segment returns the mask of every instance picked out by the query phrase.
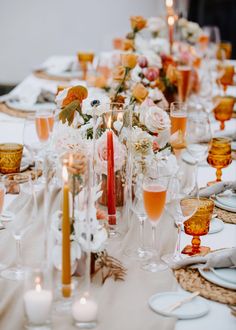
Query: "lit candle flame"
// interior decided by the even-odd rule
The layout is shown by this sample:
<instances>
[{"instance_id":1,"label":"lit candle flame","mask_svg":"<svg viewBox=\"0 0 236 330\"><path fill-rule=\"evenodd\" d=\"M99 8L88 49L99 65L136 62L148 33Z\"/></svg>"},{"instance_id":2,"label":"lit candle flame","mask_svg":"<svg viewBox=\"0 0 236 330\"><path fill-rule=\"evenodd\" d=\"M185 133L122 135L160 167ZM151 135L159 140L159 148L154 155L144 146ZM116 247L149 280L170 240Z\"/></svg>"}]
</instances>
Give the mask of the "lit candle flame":
<instances>
[{"instance_id":1,"label":"lit candle flame","mask_svg":"<svg viewBox=\"0 0 236 330\"><path fill-rule=\"evenodd\" d=\"M166 0L166 6L168 7L172 7L173 5L173 0Z\"/></svg>"},{"instance_id":2,"label":"lit candle flame","mask_svg":"<svg viewBox=\"0 0 236 330\"><path fill-rule=\"evenodd\" d=\"M85 303L86 305L86 301L87 302L85 297L83 297L80 299L80 303L84 305Z\"/></svg>"},{"instance_id":3,"label":"lit candle flame","mask_svg":"<svg viewBox=\"0 0 236 330\"><path fill-rule=\"evenodd\" d=\"M111 126L112 120L110 115L107 122L107 126L110 130Z\"/></svg>"},{"instance_id":4,"label":"lit candle flame","mask_svg":"<svg viewBox=\"0 0 236 330\"><path fill-rule=\"evenodd\" d=\"M35 284L36 284L35 288L37 292L41 291L40 278L41 277L36 277L35 280Z\"/></svg>"},{"instance_id":5,"label":"lit candle flame","mask_svg":"<svg viewBox=\"0 0 236 330\"><path fill-rule=\"evenodd\" d=\"M67 166L65 165L63 165L62 172L63 181L66 183L68 182L68 175Z\"/></svg>"},{"instance_id":6,"label":"lit candle flame","mask_svg":"<svg viewBox=\"0 0 236 330\"><path fill-rule=\"evenodd\" d=\"M173 26L175 22L175 20L174 16L169 16L168 19L168 25Z\"/></svg>"}]
</instances>

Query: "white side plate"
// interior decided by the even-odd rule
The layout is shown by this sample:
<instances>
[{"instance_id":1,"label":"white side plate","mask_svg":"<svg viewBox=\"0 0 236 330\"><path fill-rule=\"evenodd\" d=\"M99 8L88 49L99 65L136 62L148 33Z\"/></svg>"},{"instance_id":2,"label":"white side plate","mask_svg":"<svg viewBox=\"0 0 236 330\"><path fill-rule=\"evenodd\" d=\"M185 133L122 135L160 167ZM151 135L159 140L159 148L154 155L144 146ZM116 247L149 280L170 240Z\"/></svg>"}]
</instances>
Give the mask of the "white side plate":
<instances>
[{"instance_id":1,"label":"white side plate","mask_svg":"<svg viewBox=\"0 0 236 330\"><path fill-rule=\"evenodd\" d=\"M198 268L199 272L203 278L204 277L207 280L213 283L222 287L234 290L236 290L236 284L231 283L222 279L217 276L210 270L207 271L200 268Z\"/></svg>"}]
</instances>

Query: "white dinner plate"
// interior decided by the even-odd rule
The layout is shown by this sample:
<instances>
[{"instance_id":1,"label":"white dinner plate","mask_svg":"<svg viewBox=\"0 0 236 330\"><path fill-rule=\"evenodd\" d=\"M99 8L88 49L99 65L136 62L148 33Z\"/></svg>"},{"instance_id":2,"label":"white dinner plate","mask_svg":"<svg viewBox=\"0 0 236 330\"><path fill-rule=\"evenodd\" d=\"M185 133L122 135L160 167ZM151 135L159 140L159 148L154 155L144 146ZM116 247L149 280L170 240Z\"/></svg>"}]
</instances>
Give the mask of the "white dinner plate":
<instances>
[{"instance_id":1,"label":"white dinner plate","mask_svg":"<svg viewBox=\"0 0 236 330\"><path fill-rule=\"evenodd\" d=\"M229 196L225 195L226 196L222 195L216 195L216 200L222 204L227 206L230 207L236 208L236 193L231 193L233 194Z\"/></svg>"},{"instance_id":2,"label":"white dinner plate","mask_svg":"<svg viewBox=\"0 0 236 330\"><path fill-rule=\"evenodd\" d=\"M63 79L78 79L82 77L82 71L75 70L73 71L61 71L61 72L48 69L49 70L45 70L45 74L46 72L48 76L53 76L58 78L58 79L62 78Z\"/></svg>"},{"instance_id":3,"label":"white dinner plate","mask_svg":"<svg viewBox=\"0 0 236 330\"><path fill-rule=\"evenodd\" d=\"M232 283L236 285L236 268L212 268L211 270L215 275L224 280L228 282Z\"/></svg>"},{"instance_id":4,"label":"white dinner plate","mask_svg":"<svg viewBox=\"0 0 236 330\"><path fill-rule=\"evenodd\" d=\"M208 234L212 234L222 231L224 228L224 223L221 219L217 218L213 218L210 223L210 226ZM184 225L181 226L182 231L184 231Z\"/></svg>"},{"instance_id":5,"label":"white dinner plate","mask_svg":"<svg viewBox=\"0 0 236 330\"><path fill-rule=\"evenodd\" d=\"M201 269L203 268L198 268L199 272L203 278L204 277L207 280L213 283L222 287L234 290L236 290L236 284L234 284L223 279L215 275L211 270L206 270L208 271Z\"/></svg>"},{"instance_id":6,"label":"white dinner plate","mask_svg":"<svg viewBox=\"0 0 236 330\"><path fill-rule=\"evenodd\" d=\"M231 207L221 203L217 200L214 201L215 205L216 206L222 209L226 210L230 212L236 213L236 207Z\"/></svg>"},{"instance_id":7,"label":"white dinner plate","mask_svg":"<svg viewBox=\"0 0 236 330\"><path fill-rule=\"evenodd\" d=\"M56 109L56 107L55 103L50 102L31 104L32 105L19 101L7 101L6 104L9 107L13 109L27 111L31 111L29 112L40 110L52 110Z\"/></svg>"},{"instance_id":8,"label":"white dinner plate","mask_svg":"<svg viewBox=\"0 0 236 330\"><path fill-rule=\"evenodd\" d=\"M174 317L180 319L189 319L198 318L203 316L208 313L209 309L208 305L203 298L198 296L189 302L182 305L171 312L166 311L170 307L177 302L191 295L191 293L185 292L165 292L159 293L154 295L149 298L148 303L150 308L155 312L162 315L170 317Z\"/></svg>"}]
</instances>

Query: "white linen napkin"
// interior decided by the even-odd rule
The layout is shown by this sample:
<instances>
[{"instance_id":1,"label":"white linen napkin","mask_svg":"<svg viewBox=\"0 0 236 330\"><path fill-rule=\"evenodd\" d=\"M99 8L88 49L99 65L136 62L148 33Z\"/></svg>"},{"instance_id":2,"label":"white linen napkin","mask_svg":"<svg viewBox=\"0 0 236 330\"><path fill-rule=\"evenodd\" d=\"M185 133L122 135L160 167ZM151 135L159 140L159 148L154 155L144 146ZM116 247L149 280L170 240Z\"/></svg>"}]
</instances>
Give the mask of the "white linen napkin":
<instances>
[{"instance_id":1,"label":"white linen napkin","mask_svg":"<svg viewBox=\"0 0 236 330\"><path fill-rule=\"evenodd\" d=\"M190 266L194 268L199 267L199 264L203 264L205 269L208 268L231 268L236 267L236 247L232 247L234 248L229 248L215 251L210 253L205 256L201 256L197 255L198 256L187 257L182 260L173 262L170 266L172 269L176 269L183 268Z\"/></svg>"},{"instance_id":2,"label":"white linen napkin","mask_svg":"<svg viewBox=\"0 0 236 330\"><path fill-rule=\"evenodd\" d=\"M210 196L219 194L224 192L227 190L231 190L236 191L236 181L231 181L227 182L222 182L216 183L213 185L200 190L199 192L199 196L202 197L210 197Z\"/></svg>"},{"instance_id":3,"label":"white linen napkin","mask_svg":"<svg viewBox=\"0 0 236 330\"><path fill-rule=\"evenodd\" d=\"M40 66L37 68L35 69L38 70L45 71L48 73L56 75L64 72L75 71L76 69L78 70L79 63L78 63L77 59L73 56L52 56L47 60Z\"/></svg>"}]
</instances>

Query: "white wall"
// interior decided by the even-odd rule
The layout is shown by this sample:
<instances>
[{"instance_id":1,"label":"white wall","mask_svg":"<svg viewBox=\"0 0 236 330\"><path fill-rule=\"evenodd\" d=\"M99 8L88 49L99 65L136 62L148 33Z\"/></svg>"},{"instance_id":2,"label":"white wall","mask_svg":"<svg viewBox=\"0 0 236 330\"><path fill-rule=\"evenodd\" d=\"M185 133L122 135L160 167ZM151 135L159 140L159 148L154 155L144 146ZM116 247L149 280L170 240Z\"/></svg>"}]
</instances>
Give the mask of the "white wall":
<instances>
[{"instance_id":1,"label":"white wall","mask_svg":"<svg viewBox=\"0 0 236 330\"><path fill-rule=\"evenodd\" d=\"M51 55L60 54L74 54L79 50L90 50L99 51L103 49L110 49L112 37L123 36L129 31L129 17L132 15L142 15L146 17L163 14L164 6L164 0L0 0L0 83L16 83L22 80L35 67Z\"/></svg>"}]
</instances>

